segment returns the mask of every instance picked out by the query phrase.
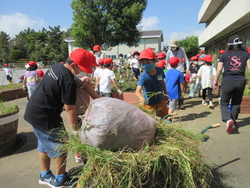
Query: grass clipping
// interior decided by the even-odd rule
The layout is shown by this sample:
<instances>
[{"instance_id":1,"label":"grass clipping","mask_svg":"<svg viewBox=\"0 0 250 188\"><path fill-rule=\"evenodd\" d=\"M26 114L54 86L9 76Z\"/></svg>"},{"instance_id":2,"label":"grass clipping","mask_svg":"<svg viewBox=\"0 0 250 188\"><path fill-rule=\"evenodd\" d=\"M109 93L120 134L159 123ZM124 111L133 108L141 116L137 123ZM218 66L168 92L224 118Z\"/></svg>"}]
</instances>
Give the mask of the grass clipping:
<instances>
[{"instance_id":1,"label":"grass clipping","mask_svg":"<svg viewBox=\"0 0 250 188\"><path fill-rule=\"evenodd\" d=\"M168 125L164 122L162 122L157 125L156 137L152 146L148 146L139 151L125 151L113 152L87 145L82 144L77 137L72 135L65 145L66 149L73 152L77 151L85 155L88 159L86 164L81 170L80 175L80 179L78 183L78 187L90 187L113 188L148 187L146 188L181 187L208 187L211 177L210 171L207 165L203 162L198 149L200 142L200 137L187 130L183 129L180 125Z\"/></svg>"}]
</instances>

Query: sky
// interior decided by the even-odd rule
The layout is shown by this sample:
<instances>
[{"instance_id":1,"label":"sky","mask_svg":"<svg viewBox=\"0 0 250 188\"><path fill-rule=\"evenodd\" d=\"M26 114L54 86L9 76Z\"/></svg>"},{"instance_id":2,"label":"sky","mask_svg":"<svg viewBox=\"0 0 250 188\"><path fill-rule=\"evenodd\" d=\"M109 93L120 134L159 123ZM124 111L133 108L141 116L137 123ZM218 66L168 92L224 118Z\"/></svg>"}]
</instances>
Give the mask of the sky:
<instances>
[{"instance_id":1,"label":"sky","mask_svg":"<svg viewBox=\"0 0 250 188\"><path fill-rule=\"evenodd\" d=\"M73 11L70 5L72 0L9 0L1 2L0 11L0 31L4 31L11 37L13 37L21 31L29 27L38 31L42 29L43 27L48 28L49 26L54 27L60 25L61 30L65 30L70 27L73 21ZM142 20L140 26L142 26L143 30L162 30L164 39L163 45L168 44L170 40L174 38L179 40L184 39L188 36L199 36L205 28L205 24L198 24L198 14L204 0L148 0L148 4L146 10L144 11Z\"/></svg>"}]
</instances>

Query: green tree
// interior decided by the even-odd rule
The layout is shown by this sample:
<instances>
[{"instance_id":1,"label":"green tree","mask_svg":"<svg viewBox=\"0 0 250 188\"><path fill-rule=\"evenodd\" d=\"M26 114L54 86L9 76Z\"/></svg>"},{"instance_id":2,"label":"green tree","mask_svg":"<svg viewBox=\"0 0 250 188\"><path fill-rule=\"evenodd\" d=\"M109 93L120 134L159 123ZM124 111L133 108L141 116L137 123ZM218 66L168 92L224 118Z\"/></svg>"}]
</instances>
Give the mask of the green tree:
<instances>
[{"instance_id":1,"label":"green tree","mask_svg":"<svg viewBox=\"0 0 250 188\"><path fill-rule=\"evenodd\" d=\"M10 53L10 58L12 62L15 62L21 58L23 58L23 54L22 50L17 50L19 49L15 50L12 50Z\"/></svg>"},{"instance_id":2,"label":"green tree","mask_svg":"<svg viewBox=\"0 0 250 188\"><path fill-rule=\"evenodd\" d=\"M10 39L9 35L6 32L0 31L0 63L5 64L3 63L8 63L9 61L9 49L8 47Z\"/></svg>"},{"instance_id":3,"label":"green tree","mask_svg":"<svg viewBox=\"0 0 250 188\"><path fill-rule=\"evenodd\" d=\"M141 35L141 31L136 27L140 22L142 18L142 14L145 9L147 5L147 0L81 0L73 0L71 4L73 11L73 19L74 21L71 27L72 30L71 35L75 41L74 45L87 49L91 49L95 45L104 45L106 48L118 45L120 43L125 43L129 46L136 46Z\"/></svg>"},{"instance_id":4,"label":"green tree","mask_svg":"<svg viewBox=\"0 0 250 188\"><path fill-rule=\"evenodd\" d=\"M198 37L196 36L189 36L191 37L187 37L184 39L179 41L180 46L184 48L186 53L189 58L197 54L199 51Z\"/></svg>"}]
</instances>

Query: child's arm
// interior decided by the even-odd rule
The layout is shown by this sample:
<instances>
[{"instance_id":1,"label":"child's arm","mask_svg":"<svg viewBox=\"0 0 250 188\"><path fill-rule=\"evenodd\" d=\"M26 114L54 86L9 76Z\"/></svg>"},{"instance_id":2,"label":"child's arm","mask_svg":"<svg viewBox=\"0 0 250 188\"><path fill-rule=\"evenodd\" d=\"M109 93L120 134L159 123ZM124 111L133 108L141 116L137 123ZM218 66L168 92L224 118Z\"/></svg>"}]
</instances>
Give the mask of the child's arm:
<instances>
[{"instance_id":1,"label":"child's arm","mask_svg":"<svg viewBox=\"0 0 250 188\"><path fill-rule=\"evenodd\" d=\"M167 94L166 88L166 84L165 84L164 80L161 80L161 82L164 94Z\"/></svg>"},{"instance_id":2,"label":"child's arm","mask_svg":"<svg viewBox=\"0 0 250 188\"><path fill-rule=\"evenodd\" d=\"M142 86L137 86L136 89L136 93L135 91L136 96L140 99L139 100L140 105L143 105L145 100L143 96L141 94Z\"/></svg>"},{"instance_id":3,"label":"child's arm","mask_svg":"<svg viewBox=\"0 0 250 188\"><path fill-rule=\"evenodd\" d=\"M114 78L110 80L112 80L112 82L116 88L120 96L122 93L122 92L117 83L115 79Z\"/></svg>"},{"instance_id":4,"label":"child's arm","mask_svg":"<svg viewBox=\"0 0 250 188\"><path fill-rule=\"evenodd\" d=\"M184 93L184 82L180 82L180 84L181 92Z\"/></svg>"},{"instance_id":5,"label":"child's arm","mask_svg":"<svg viewBox=\"0 0 250 188\"><path fill-rule=\"evenodd\" d=\"M98 78L96 80L95 91L98 91L98 85L100 81L100 77L96 77Z\"/></svg>"},{"instance_id":6,"label":"child's arm","mask_svg":"<svg viewBox=\"0 0 250 188\"><path fill-rule=\"evenodd\" d=\"M85 88L86 92L90 95L92 99L94 99L102 97L103 96L98 95L95 91L93 87L94 86L88 83L85 87L84 90Z\"/></svg>"}]
</instances>

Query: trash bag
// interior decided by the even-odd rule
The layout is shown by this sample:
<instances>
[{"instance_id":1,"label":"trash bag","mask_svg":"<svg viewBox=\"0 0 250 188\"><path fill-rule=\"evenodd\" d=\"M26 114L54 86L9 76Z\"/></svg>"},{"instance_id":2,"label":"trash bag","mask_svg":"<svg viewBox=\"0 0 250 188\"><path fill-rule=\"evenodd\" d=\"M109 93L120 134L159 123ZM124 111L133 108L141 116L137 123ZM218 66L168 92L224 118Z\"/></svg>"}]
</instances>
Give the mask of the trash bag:
<instances>
[{"instance_id":1,"label":"trash bag","mask_svg":"<svg viewBox=\"0 0 250 188\"><path fill-rule=\"evenodd\" d=\"M138 150L142 149L145 145L151 145L155 135L156 128L156 124L155 120L140 109L135 106L118 99L114 98L102 97L92 101L89 106L82 121L82 126L79 133L79 136L82 143L109 150L114 151L131 149L134 150Z\"/></svg>"}]
</instances>

